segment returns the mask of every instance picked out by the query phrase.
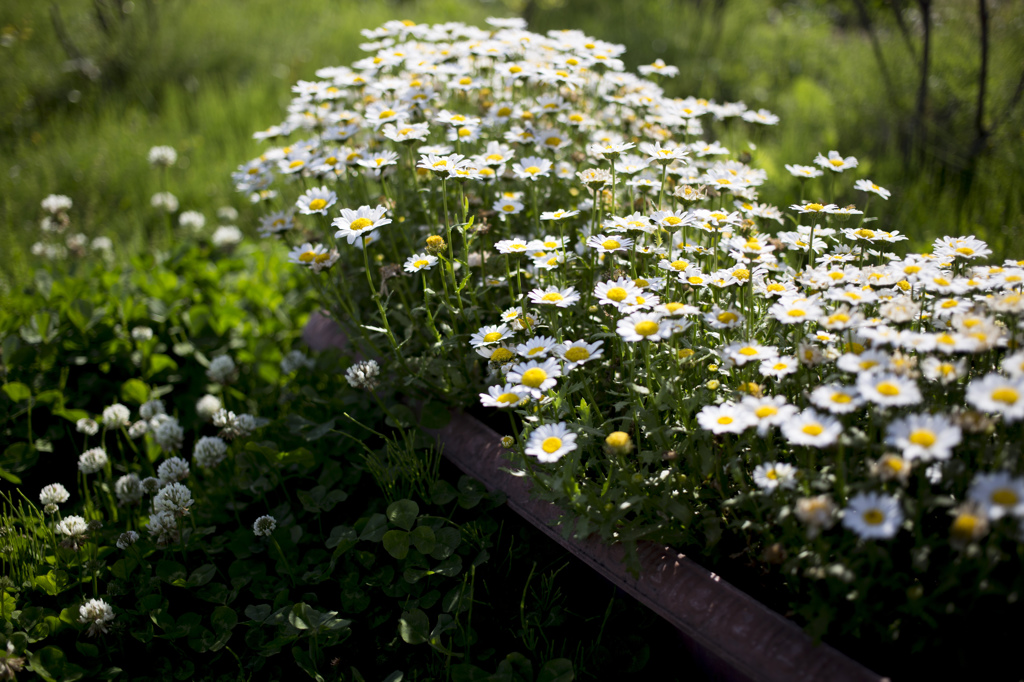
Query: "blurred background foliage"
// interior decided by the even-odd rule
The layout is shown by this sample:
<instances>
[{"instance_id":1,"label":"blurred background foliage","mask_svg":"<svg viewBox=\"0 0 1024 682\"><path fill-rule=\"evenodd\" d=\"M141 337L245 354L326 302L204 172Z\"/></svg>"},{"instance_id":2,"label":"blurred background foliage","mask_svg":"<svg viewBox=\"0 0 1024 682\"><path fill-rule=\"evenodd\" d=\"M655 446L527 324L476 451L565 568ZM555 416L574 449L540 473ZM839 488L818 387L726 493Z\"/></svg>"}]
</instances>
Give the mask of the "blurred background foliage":
<instances>
[{"instance_id":1,"label":"blurred background foliage","mask_svg":"<svg viewBox=\"0 0 1024 682\"><path fill-rule=\"evenodd\" d=\"M680 68L680 76L663 84L670 95L694 95L767 108L783 117L777 129L762 131L753 160L771 174L763 198L785 205L795 196L795 181L783 170L786 163L809 164L817 153L834 149L862 160L858 174L894 191L891 201L873 205L882 226L909 234L918 249L940 234L975 234L990 241L997 256L1017 256L1010 248L1024 233L1024 5L1020 0L637 0L621 4L594 0L410 1L336 0L273 1L107 0L8 0L0 6L0 102L0 251L0 291L29 283L39 260L27 251L39 237L40 199L51 192L72 196L75 231L112 237L120 254L128 256L160 247L162 218L148 205L151 194L167 188L181 199L181 208L202 210L210 221L217 205L241 207L240 228L251 233L253 219L231 187L229 172L262 149L250 134L282 119L292 83L323 66L349 63L359 56L360 30L397 18L434 22L456 20L479 24L489 15L522 15L534 31L573 28L628 47L624 62L631 69L659 58ZM165 177L147 170L146 151L159 143L177 147L180 161ZM728 140L728 131L716 126L709 134Z\"/></svg>"}]
</instances>

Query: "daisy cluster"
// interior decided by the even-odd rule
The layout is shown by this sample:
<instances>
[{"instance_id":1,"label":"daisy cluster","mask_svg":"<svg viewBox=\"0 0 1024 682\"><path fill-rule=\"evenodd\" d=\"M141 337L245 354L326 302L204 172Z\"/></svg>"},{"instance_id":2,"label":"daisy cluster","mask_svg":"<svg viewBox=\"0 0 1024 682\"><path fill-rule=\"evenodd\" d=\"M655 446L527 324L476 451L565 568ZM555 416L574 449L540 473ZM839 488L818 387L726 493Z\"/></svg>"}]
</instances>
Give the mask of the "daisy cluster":
<instances>
[{"instance_id":1,"label":"daisy cluster","mask_svg":"<svg viewBox=\"0 0 1024 682\"><path fill-rule=\"evenodd\" d=\"M897 254L905 234L880 228L868 212L870 200L890 200L892 192L856 174L859 160L833 150L787 168L810 199L779 208L760 199L768 173L752 164L758 150L746 142L754 127L779 124L772 112L695 97L669 98L660 85L677 72L660 61L627 73L621 47L572 30L530 33L520 19L491 19L488 28L391 22L365 33L367 57L348 66L319 69L316 80L298 82L285 121L255 135L275 146L237 169L236 188L268 206L260 232L294 242L292 262L313 272L340 320L356 312L349 286L325 287L362 268L396 356L450 349L481 356L489 381L479 403L515 415L513 447L525 460L571 471L557 479L582 509L629 509L634 499L606 500L612 479L630 470L658 491L703 509L716 497L762 521L768 539L784 524L801 523L801 541L828 533L840 540L886 540L925 524L944 527L942 541L961 548L975 545L995 530L1015 543L1024 533L1024 482L1019 449L1024 408L1024 353L1017 351L1024 305L1024 261L991 262L992 251L973 235L936 239L929 253ZM423 333L421 349L398 352L381 294L385 287L398 292L389 302ZM712 465L690 462L699 439L712 444ZM685 465L701 474L670 486ZM340 276L324 280L324 272L340 261ZM530 466L538 482L551 469Z\"/></svg>"}]
</instances>

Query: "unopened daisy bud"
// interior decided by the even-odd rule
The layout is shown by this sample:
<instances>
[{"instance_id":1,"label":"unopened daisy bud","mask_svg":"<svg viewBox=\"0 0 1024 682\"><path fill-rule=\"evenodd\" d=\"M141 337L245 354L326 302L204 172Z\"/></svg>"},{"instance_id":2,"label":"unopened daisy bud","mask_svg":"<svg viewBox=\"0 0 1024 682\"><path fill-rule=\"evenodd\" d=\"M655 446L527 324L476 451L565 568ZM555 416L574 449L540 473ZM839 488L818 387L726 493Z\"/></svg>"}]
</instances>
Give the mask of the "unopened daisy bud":
<instances>
[{"instance_id":1,"label":"unopened daisy bud","mask_svg":"<svg viewBox=\"0 0 1024 682\"><path fill-rule=\"evenodd\" d=\"M428 254L435 255L443 252L446 248L446 243L444 239L438 235L431 235L426 240L426 250Z\"/></svg>"},{"instance_id":2,"label":"unopened daisy bud","mask_svg":"<svg viewBox=\"0 0 1024 682\"><path fill-rule=\"evenodd\" d=\"M265 515L260 517L254 522L253 529L254 534L258 537L266 536L270 536L276 528L277 524L276 520L273 516Z\"/></svg>"},{"instance_id":3,"label":"unopened daisy bud","mask_svg":"<svg viewBox=\"0 0 1024 682\"><path fill-rule=\"evenodd\" d=\"M719 368L717 364L711 364L709 365L708 366L708 371L713 372L717 372Z\"/></svg>"},{"instance_id":4,"label":"unopened daisy bud","mask_svg":"<svg viewBox=\"0 0 1024 682\"><path fill-rule=\"evenodd\" d=\"M632 451L633 445L630 435L622 431L615 431L608 435L605 440L605 450L610 455L625 455Z\"/></svg>"},{"instance_id":5,"label":"unopened daisy bud","mask_svg":"<svg viewBox=\"0 0 1024 682\"><path fill-rule=\"evenodd\" d=\"M755 397L761 397L763 393L762 390L762 386L754 382L743 382L738 387L738 391Z\"/></svg>"},{"instance_id":6,"label":"unopened daisy bud","mask_svg":"<svg viewBox=\"0 0 1024 682\"><path fill-rule=\"evenodd\" d=\"M138 533L134 531L128 531L121 534L116 542L116 545L119 549L124 550L133 545L138 541L139 537Z\"/></svg>"},{"instance_id":7,"label":"unopened daisy bud","mask_svg":"<svg viewBox=\"0 0 1024 682\"><path fill-rule=\"evenodd\" d=\"M503 436L501 439L501 444L504 448L508 449L512 447L515 443L515 439L511 436Z\"/></svg>"},{"instance_id":8,"label":"unopened daisy bud","mask_svg":"<svg viewBox=\"0 0 1024 682\"><path fill-rule=\"evenodd\" d=\"M709 381L705 384L706 388L713 391L717 390L720 386L720 382L714 379Z\"/></svg>"},{"instance_id":9,"label":"unopened daisy bud","mask_svg":"<svg viewBox=\"0 0 1024 682\"><path fill-rule=\"evenodd\" d=\"M688 348L678 349L677 355L679 359L687 359L691 357L695 354L695 350Z\"/></svg>"}]
</instances>

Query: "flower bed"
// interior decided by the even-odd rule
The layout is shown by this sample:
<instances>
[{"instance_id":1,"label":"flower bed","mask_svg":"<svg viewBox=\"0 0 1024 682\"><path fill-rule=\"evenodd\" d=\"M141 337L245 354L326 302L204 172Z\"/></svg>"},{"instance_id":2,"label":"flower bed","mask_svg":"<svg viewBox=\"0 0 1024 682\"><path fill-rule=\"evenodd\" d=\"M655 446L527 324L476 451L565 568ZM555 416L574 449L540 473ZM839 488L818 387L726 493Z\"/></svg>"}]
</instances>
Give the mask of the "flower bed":
<instances>
[{"instance_id":1,"label":"flower bed","mask_svg":"<svg viewBox=\"0 0 1024 682\"><path fill-rule=\"evenodd\" d=\"M636 566L636 542L647 539L700 548L712 563L733 555L786 588L793 615L816 636L847 637L869 651L894 640L900 652L946 646L948 637L989 638L964 628L959 613L1013 613L1022 585L1020 523L1024 510L1020 423L1024 413L1024 355L1016 351L1022 309L1022 262L994 262L986 244L970 236L936 238L931 253L897 255L906 236L875 224L869 203L892 200L890 191L857 174L858 159L831 151L785 168L800 181L800 197L784 209L761 202L758 194L769 180L752 139L780 121L767 110L664 93L674 68L657 61L634 75L623 70L622 47L570 31L531 34L519 20L492 20L490 28L393 22L366 32L368 57L347 67L320 68L316 80L299 82L285 121L257 134L273 145L236 172L236 187L267 208L261 233L292 243L291 258L356 345L383 368L373 384L465 405L474 402L509 414L511 465L533 478L538 495L575 513L577 533L623 544L627 563ZM391 424L410 423L406 407L390 405Z\"/></svg>"}]
</instances>

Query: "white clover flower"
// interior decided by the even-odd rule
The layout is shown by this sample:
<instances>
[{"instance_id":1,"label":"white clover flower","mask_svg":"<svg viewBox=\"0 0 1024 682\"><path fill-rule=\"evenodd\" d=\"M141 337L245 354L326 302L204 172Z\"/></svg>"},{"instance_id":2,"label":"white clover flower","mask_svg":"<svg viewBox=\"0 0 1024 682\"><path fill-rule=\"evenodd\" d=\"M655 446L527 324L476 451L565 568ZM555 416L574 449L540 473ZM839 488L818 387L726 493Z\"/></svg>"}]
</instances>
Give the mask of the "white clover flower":
<instances>
[{"instance_id":1,"label":"white clover flower","mask_svg":"<svg viewBox=\"0 0 1024 682\"><path fill-rule=\"evenodd\" d=\"M121 534L116 542L117 549L125 550L136 543L140 537L138 533L132 529Z\"/></svg>"},{"instance_id":2,"label":"white clover flower","mask_svg":"<svg viewBox=\"0 0 1024 682\"><path fill-rule=\"evenodd\" d=\"M187 515L193 503L191 492L186 486L180 483L175 482L167 485L158 492L153 501L153 508L157 513L162 512L169 512L179 516Z\"/></svg>"},{"instance_id":3,"label":"white clover flower","mask_svg":"<svg viewBox=\"0 0 1024 682\"><path fill-rule=\"evenodd\" d=\"M149 430L149 422L143 420L139 420L130 425L128 432L128 437L134 440L139 438L146 434Z\"/></svg>"},{"instance_id":4,"label":"white clover flower","mask_svg":"<svg viewBox=\"0 0 1024 682\"><path fill-rule=\"evenodd\" d=\"M64 195L50 194L41 201L41 207L46 211L52 214L69 211L73 204L72 199Z\"/></svg>"},{"instance_id":5,"label":"white clover flower","mask_svg":"<svg viewBox=\"0 0 1024 682\"><path fill-rule=\"evenodd\" d=\"M179 451L183 444L184 432L177 419L169 416L165 416L166 418L160 419L152 431L154 440L159 447L165 451Z\"/></svg>"},{"instance_id":6,"label":"white clover flower","mask_svg":"<svg viewBox=\"0 0 1024 682\"><path fill-rule=\"evenodd\" d=\"M225 409L222 409L213 415L213 424L221 429L219 436L225 439L231 440L238 437L244 437L250 435L260 424L253 415L245 414L236 414Z\"/></svg>"},{"instance_id":7,"label":"white clover flower","mask_svg":"<svg viewBox=\"0 0 1024 682\"><path fill-rule=\"evenodd\" d=\"M152 207L169 213L173 213L177 211L179 207L179 201L171 192L160 192L152 195L150 202Z\"/></svg>"},{"instance_id":8,"label":"white clover flower","mask_svg":"<svg viewBox=\"0 0 1024 682\"><path fill-rule=\"evenodd\" d=\"M90 436L95 435L99 432L99 425L95 420L88 418L82 418L76 421L76 431Z\"/></svg>"},{"instance_id":9,"label":"white clover flower","mask_svg":"<svg viewBox=\"0 0 1024 682\"><path fill-rule=\"evenodd\" d=\"M301 350L291 350L282 359L280 363L280 367L283 373L290 374L302 368L312 369L315 365L315 360L306 356Z\"/></svg>"},{"instance_id":10,"label":"white clover flower","mask_svg":"<svg viewBox=\"0 0 1024 682\"><path fill-rule=\"evenodd\" d=\"M150 420L157 415L167 414L162 401L155 399L146 402L142 404L139 410L141 417L146 420Z\"/></svg>"},{"instance_id":11,"label":"white clover flower","mask_svg":"<svg viewBox=\"0 0 1024 682\"><path fill-rule=\"evenodd\" d=\"M58 522L56 526L56 532L71 539L78 539L85 535L88 530L88 524L83 517L76 515L69 515Z\"/></svg>"},{"instance_id":12,"label":"white clover flower","mask_svg":"<svg viewBox=\"0 0 1024 682\"><path fill-rule=\"evenodd\" d=\"M141 481L136 473L128 473L118 478L115 484L115 493L118 499L120 505L129 505L137 503L141 500L143 493Z\"/></svg>"},{"instance_id":13,"label":"white clover flower","mask_svg":"<svg viewBox=\"0 0 1024 682\"><path fill-rule=\"evenodd\" d=\"M222 407L220 399L215 396L210 394L206 394L199 399L196 404L196 412L200 419L204 421L210 421L213 417Z\"/></svg>"},{"instance_id":14,"label":"white clover flower","mask_svg":"<svg viewBox=\"0 0 1024 682\"><path fill-rule=\"evenodd\" d=\"M215 229L210 238L211 244L215 247L222 247L231 246L239 243L243 240L244 236L242 232L237 226L231 225L221 225Z\"/></svg>"},{"instance_id":15,"label":"white clover flower","mask_svg":"<svg viewBox=\"0 0 1024 682\"><path fill-rule=\"evenodd\" d=\"M163 546L177 542L180 537L177 518L173 512L166 511L162 511L151 514L148 519L148 523L146 527L147 531L150 535L159 545Z\"/></svg>"},{"instance_id":16,"label":"white clover flower","mask_svg":"<svg viewBox=\"0 0 1024 682\"><path fill-rule=\"evenodd\" d=\"M96 447L82 453L79 458L78 465L79 470L85 474L94 474L104 469L109 460L104 448Z\"/></svg>"},{"instance_id":17,"label":"white clover flower","mask_svg":"<svg viewBox=\"0 0 1024 682\"><path fill-rule=\"evenodd\" d=\"M141 486L144 494L154 495L159 491L161 484L158 478L150 476L141 480Z\"/></svg>"},{"instance_id":18,"label":"white clover flower","mask_svg":"<svg viewBox=\"0 0 1024 682\"><path fill-rule=\"evenodd\" d=\"M119 403L115 403L103 409L102 418L104 426L108 429L116 429L126 427L130 424L130 410L124 405Z\"/></svg>"},{"instance_id":19,"label":"white clover flower","mask_svg":"<svg viewBox=\"0 0 1024 682\"><path fill-rule=\"evenodd\" d=\"M162 145L152 147L148 153L148 161L151 165L156 166L169 167L174 165L177 160L177 151L171 146Z\"/></svg>"},{"instance_id":20,"label":"white clover flower","mask_svg":"<svg viewBox=\"0 0 1024 682\"><path fill-rule=\"evenodd\" d=\"M115 618L112 607L101 599L91 599L79 607L79 616L78 621L83 624L89 624L87 634L93 638L101 633L107 633L106 624Z\"/></svg>"},{"instance_id":21,"label":"white clover flower","mask_svg":"<svg viewBox=\"0 0 1024 682\"><path fill-rule=\"evenodd\" d=\"M190 472L188 462L180 457L171 457L160 464L157 471L157 475L161 486L166 486L172 483L186 479Z\"/></svg>"},{"instance_id":22,"label":"white clover flower","mask_svg":"<svg viewBox=\"0 0 1024 682\"><path fill-rule=\"evenodd\" d=\"M253 525L253 532L258 537L270 536L277 527L277 521L273 516L267 515L263 515L256 519Z\"/></svg>"},{"instance_id":23,"label":"white clover flower","mask_svg":"<svg viewBox=\"0 0 1024 682\"><path fill-rule=\"evenodd\" d=\"M196 442L193 454L193 459L197 465L204 467L214 467L224 460L227 450L227 445L225 441L218 437L214 437L204 436Z\"/></svg>"},{"instance_id":24,"label":"white clover flower","mask_svg":"<svg viewBox=\"0 0 1024 682\"><path fill-rule=\"evenodd\" d=\"M39 494L40 503L44 505L56 504L62 504L69 499L70 495L66 488L61 483L53 483L43 487Z\"/></svg>"},{"instance_id":25,"label":"white clover flower","mask_svg":"<svg viewBox=\"0 0 1024 682\"><path fill-rule=\"evenodd\" d=\"M195 233L200 231L205 225L206 220L204 215L200 212L192 210L181 212L178 222L180 226L191 230Z\"/></svg>"},{"instance_id":26,"label":"white clover flower","mask_svg":"<svg viewBox=\"0 0 1024 682\"><path fill-rule=\"evenodd\" d=\"M556 462L571 451L577 449L576 441L577 435L571 432L565 422L560 422L556 424L543 424L532 431L529 439L525 448L525 454L536 457L541 463L551 463Z\"/></svg>"},{"instance_id":27,"label":"white clover flower","mask_svg":"<svg viewBox=\"0 0 1024 682\"><path fill-rule=\"evenodd\" d=\"M231 383L237 376L237 368L232 358L227 355L222 355L212 359L206 373L207 377L212 381L221 385Z\"/></svg>"},{"instance_id":28,"label":"white clover flower","mask_svg":"<svg viewBox=\"0 0 1024 682\"><path fill-rule=\"evenodd\" d=\"M375 389L379 383L380 368L378 364L375 360L367 360L356 363L346 370L345 377L349 384L354 388L367 390L371 391Z\"/></svg>"}]
</instances>

